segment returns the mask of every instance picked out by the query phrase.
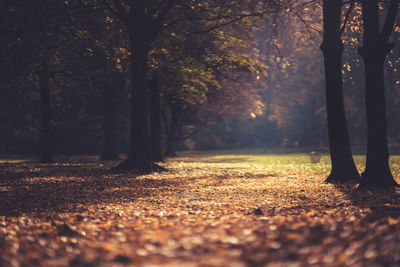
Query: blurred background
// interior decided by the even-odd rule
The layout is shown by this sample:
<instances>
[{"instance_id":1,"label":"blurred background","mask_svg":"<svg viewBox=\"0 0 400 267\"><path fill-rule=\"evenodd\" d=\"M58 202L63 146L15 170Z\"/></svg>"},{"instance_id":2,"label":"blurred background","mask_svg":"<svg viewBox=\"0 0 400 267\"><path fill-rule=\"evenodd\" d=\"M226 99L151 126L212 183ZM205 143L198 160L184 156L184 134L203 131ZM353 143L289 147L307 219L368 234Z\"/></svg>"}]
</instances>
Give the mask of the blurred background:
<instances>
[{"instance_id":1,"label":"blurred background","mask_svg":"<svg viewBox=\"0 0 400 267\"><path fill-rule=\"evenodd\" d=\"M162 147L170 155L179 150L203 150L253 148L269 149L280 148L300 148L327 149L327 139L323 58L319 48L322 38L322 11L317 3L295 11L281 10L260 18L251 18L203 33L193 34L193 27L200 27L196 21L175 24L162 33L152 47L148 61L149 70L148 87L157 86L160 99ZM96 9L83 1L74 3L58 1L59 3L43 3L47 7L39 9L34 3L18 6L10 5L0 11L2 38L0 45L0 154L40 154L41 102L43 82L48 84L51 125L50 138L56 154L101 154L104 148L106 131L110 134L117 153L126 153L128 149L130 88L131 82L128 59L130 55L126 28L106 10ZM344 76L345 100L351 144L362 150L366 143L363 64L356 50L360 40L359 9L357 6L345 32ZM386 63L386 78L390 147L400 146L400 100L399 49L394 49ZM399 47L399 28L396 26L395 41ZM76 4L80 12L71 12Z\"/></svg>"}]
</instances>

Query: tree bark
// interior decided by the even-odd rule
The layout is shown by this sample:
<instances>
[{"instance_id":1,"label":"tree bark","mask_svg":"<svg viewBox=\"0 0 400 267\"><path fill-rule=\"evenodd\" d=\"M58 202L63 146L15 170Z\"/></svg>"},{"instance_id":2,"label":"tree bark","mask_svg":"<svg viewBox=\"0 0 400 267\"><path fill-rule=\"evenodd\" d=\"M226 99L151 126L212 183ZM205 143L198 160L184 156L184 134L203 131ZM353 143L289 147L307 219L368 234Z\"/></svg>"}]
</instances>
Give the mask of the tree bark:
<instances>
[{"instance_id":1,"label":"tree bark","mask_svg":"<svg viewBox=\"0 0 400 267\"><path fill-rule=\"evenodd\" d=\"M362 0L362 5L364 32L364 46L359 48L359 53L363 59L365 66L366 98L367 120L367 149L366 168L361 178L360 187L370 186L389 187L398 185L393 178L390 168L389 163L386 104L384 82L384 64L385 58L390 50L389 45L381 33L379 26L378 0Z\"/></svg>"},{"instance_id":2,"label":"tree bark","mask_svg":"<svg viewBox=\"0 0 400 267\"><path fill-rule=\"evenodd\" d=\"M352 155L348 133L344 102L342 72L342 64L343 44L341 38L340 28L341 22L341 0L324 0L323 4L324 38L321 47L324 57L325 76L326 86L326 96L328 131L330 154L332 167L331 172L326 181L330 183L343 182L352 182L357 181L360 177L354 162Z\"/></svg>"},{"instance_id":3,"label":"tree bark","mask_svg":"<svg viewBox=\"0 0 400 267\"><path fill-rule=\"evenodd\" d=\"M103 105L103 124L104 140L102 152L101 157L102 160L118 160L120 159L117 148L117 115L118 111L117 104L118 103L117 98L119 88L114 88L122 85L124 81L116 81L115 79L111 79L112 83L109 81L105 81L103 85L102 91ZM122 79L122 77L118 76L117 79Z\"/></svg>"},{"instance_id":4,"label":"tree bark","mask_svg":"<svg viewBox=\"0 0 400 267\"><path fill-rule=\"evenodd\" d=\"M48 66L46 63L43 63L39 72L38 77L39 75L40 97L41 124L40 140L41 138L41 163L50 163L54 162L53 155L53 144L51 130L51 119L50 112L51 114L50 105L50 87L49 83L50 79L49 75Z\"/></svg>"},{"instance_id":5,"label":"tree bark","mask_svg":"<svg viewBox=\"0 0 400 267\"><path fill-rule=\"evenodd\" d=\"M150 80L149 86L150 94L150 109L151 117L150 115L151 125L151 137L152 157L153 161L159 162L163 162L162 148L161 135L162 137L161 130L161 108L160 104L159 85L158 80L157 73L154 72Z\"/></svg>"},{"instance_id":6,"label":"tree bark","mask_svg":"<svg viewBox=\"0 0 400 267\"><path fill-rule=\"evenodd\" d=\"M170 127L169 129L167 138L165 156L171 157L176 156L175 146L177 135L178 137L179 128L182 115L182 108L180 104L175 103L171 105L171 120Z\"/></svg>"},{"instance_id":7,"label":"tree bark","mask_svg":"<svg viewBox=\"0 0 400 267\"><path fill-rule=\"evenodd\" d=\"M132 87L131 90L131 99L130 134L129 139L130 143L129 147L128 156L126 160L113 169L116 170L138 170L147 173L152 172L153 167L151 153L151 149L149 129L149 117L147 87L147 57L150 47L150 42L146 33L146 20L145 1L138 1L134 8L132 8L128 16L129 21L128 26L130 45L132 52L130 60L130 67Z\"/></svg>"}]
</instances>

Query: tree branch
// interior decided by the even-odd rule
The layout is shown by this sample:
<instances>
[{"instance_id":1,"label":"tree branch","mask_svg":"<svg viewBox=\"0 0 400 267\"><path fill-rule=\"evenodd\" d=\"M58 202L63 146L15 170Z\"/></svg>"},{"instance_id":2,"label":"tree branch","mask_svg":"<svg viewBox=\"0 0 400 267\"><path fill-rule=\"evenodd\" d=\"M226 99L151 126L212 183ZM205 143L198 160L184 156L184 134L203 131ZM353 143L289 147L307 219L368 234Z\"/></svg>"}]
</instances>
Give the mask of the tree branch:
<instances>
[{"instance_id":1,"label":"tree branch","mask_svg":"<svg viewBox=\"0 0 400 267\"><path fill-rule=\"evenodd\" d=\"M200 131L207 123L209 118L209 116L207 116L204 121L199 124L192 132L187 134L184 136L178 136L176 140L179 141L183 141L190 138Z\"/></svg>"},{"instance_id":2,"label":"tree branch","mask_svg":"<svg viewBox=\"0 0 400 267\"><path fill-rule=\"evenodd\" d=\"M154 40L157 36L163 29L164 28L163 26L165 19L169 12L172 8L177 2L177 0L169 0L167 2L159 13L157 17L153 20L151 24L152 26L148 39L151 42L155 41Z\"/></svg>"},{"instance_id":3,"label":"tree branch","mask_svg":"<svg viewBox=\"0 0 400 267\"><path fill-rule=\"evenodd\" d=\"M350 5L346 13L344 23L343 21L343 25L339 32L339 36L340 38L343 34L347 23L351 13L353 11L355 3L354 1L351 1Z\"/></svg>"},{"instance_id":4,"label":"tree branch","mask_svg":"<svg viewBox=\"0 0 400 267\"><path fill-rule=\"evenodd\" d=\"M115 4L115 3L113 0L114 5L113 5L107 0L102 0L102 1L106 6L110 12L124 23L127 25L129 21L127 12L122 8L121 4Z\"/></svg>"},{"instance_id":5,"label":"tree branch","mask_svg":"<svg viewBox=\"0 0 400 267\"><path fill-rule=\"evenodd\" d=\"M400 2L400 0L391 0L389 4L388 11L388 13L381 32L381 37L384 44L388 43L390 37L393 30L397 14L398 7Z\"/></svg>"}]
</instances>

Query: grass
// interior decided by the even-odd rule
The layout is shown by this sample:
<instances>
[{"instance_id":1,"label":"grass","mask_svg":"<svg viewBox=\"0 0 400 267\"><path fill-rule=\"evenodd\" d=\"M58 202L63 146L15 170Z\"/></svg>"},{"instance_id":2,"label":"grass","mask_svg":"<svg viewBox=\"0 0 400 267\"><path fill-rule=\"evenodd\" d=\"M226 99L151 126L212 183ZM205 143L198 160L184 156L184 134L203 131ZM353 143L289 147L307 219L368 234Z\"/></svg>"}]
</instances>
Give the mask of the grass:
<instances>
[{"instance_id":1,"label":"grass","mask_svg":"<svg viewBox=\"0 0 400 267\"><path fill-rule=\"evenodd\" d=\"M186 151L179 153L180 156L178 160L185 162L198 162L198 161L210 163L228 163L251 164L261 166L271 173L280 173L295 174L299 172L314 174L329 174L331 168L330 159L328 152L320 152L321 158L319 163L311 163L309 150L299 149L283 149L266 151L258 149L246 149L242 150L226 150L204 151ZM390 163L393 175L400 175L400 155L392 155L390 158ZM365 155L355 155L354 158L355 162L360 173L365 169Z\"/></svg>"},{"instance_id":2,"label":"grass","mask_svg":"<svg viewBox=\"0 0 400 267\"><path fill-rule=\"evenodd\" d=\"M0 153L0 164L8 164L19 163L26 163L38 161L39 159L24 155L1 155Z\"/></svg>"},{"instance_id":3,"label":"grass","mask_svg":"<svg viewBox=\"0 0 400 267\"><path fill-rule=\"evenodd\" d=\"M261 166L271 173L280 173L295 174L299 172L303 173L318 174L329 174L331 168L329 155L327 150L316 150L321 156L320 163L311 163L310 156L310 152L313 148L281 148L277 149L248 149L226 150L190 151L183 151L179 153L179 157L173 160L185 162L224 163L230 163L249 164ZM0 155L0 164L7 163L26 163L37 162L38 159L31 156L17 155ZM81 156L75 155L62 156L56 158L56 162L75 162L88 161L92 162L98 160L98 156L94 155ZM390 156L390 163L393 175L397 176L400 175L400 155L395 154ZM362 154L362 149L354 149L356 154L354 157L357 167L360 173L364 170L365 164L365 155Z\"/></svg>"}]
</instances>

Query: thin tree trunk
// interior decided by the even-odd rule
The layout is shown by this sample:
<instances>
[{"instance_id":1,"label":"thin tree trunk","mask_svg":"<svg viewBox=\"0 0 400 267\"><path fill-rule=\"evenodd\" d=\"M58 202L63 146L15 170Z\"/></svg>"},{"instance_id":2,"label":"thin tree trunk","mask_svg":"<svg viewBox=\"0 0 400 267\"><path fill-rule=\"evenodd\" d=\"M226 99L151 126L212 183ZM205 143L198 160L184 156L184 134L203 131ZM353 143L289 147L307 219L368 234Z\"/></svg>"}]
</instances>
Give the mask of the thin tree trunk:
<instances>
[{"instance_id":1,"label":"thin tree trunk","mask_svg":"<svg viewBox=\"0 0 400 267\"><path fill-rule=\"evenodd\" d=\"M150 94L150 107L151 119L150 117L151 123L151 131L152 157L153 161L162 162L163 160L162 150L161 137L161 110L160 103L159 86L157 74L154 72L151 79L149 84Z\"/></svg>"},{"instance_id":2,"label":"thin tree trunk","mask_svg":"<svg viewBox=\"0 0 400 267\"><path fill-rule=\"evenodd\" d=\"M50 91L48 65L45 63L43 63L39 72L40 97L41 122L41 130L40 134L41 144L41 162L45 163L49 163L53 162L53 146L51 130L50 101Z\"/></svg>"},{"instance_id":3,"label":"thin tree trunk","mask_svg":"<svg viewBox=\"0 0 400 267\"><path fill-rule=\"evenodd\" d=\"M344 102L342 72L342 62L343 44L340 36L341 14L341 0L324 0L323 4L324 26L324 38L321 47L324 56L326 91L327 119L328 123L328 131L330 154L332 166L331 172L326 181L331 183L340 182L352 182L357 181L360 177L354 162L352 155L348 133Z\"/></svg>"},{"instance_id":4,"label":"thin tree trunk","mask_svg":"<svg viewBox=\"0 0 400 267\"><path fill-rule=\"evenodd\" d=\"M366 167L362 177L360 185L361 187L373 185L373 186L388 187L397 185L392 175L389 165L389 161L387 127L387 123L386 104L384 82L384 63L386 55L389 51L387 48L388 45L382 37L379 26L378 0L363 0L362 3L364 27L364 46L359 48L359 52L364 61L365 68L367 123L367 129L368 133L367 140L367 150Z\"/></svg>"},{"instance_id":5,"label":"thin tree trunk","mask_svg":"<svg viewBox=\"0 0 400 267\"><path fill-rule=\"evenodd\" d=\"M175 146L177 135L178 135L181 118L182 113L182 109L181 105L177 104L172 104L171 107L171 122L167 138L165 156L167 156L171 157L176 156Z\"/></svg>"},{"instance_id":6,"label":"thin tree trunk","mask_svg":"<svg viewBox=\"0 0 400 267\"><path fill-rule=\"evenodd\" d=\"M117 149L117 112L118 114L117 103L118 103L117 98L119 88L115 88L115 86L121 86L122 81L115 81L115 79L111 79L112 83L109 81L105 81L103 85L102 91L103 105L103 123L104 139L103 148L101 156L101 160L119 160L120 158ZM118 80L122 78L118 76Z\"/></svg>"}]
</instances>

